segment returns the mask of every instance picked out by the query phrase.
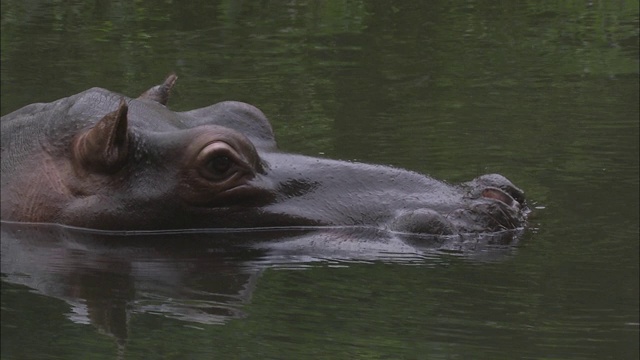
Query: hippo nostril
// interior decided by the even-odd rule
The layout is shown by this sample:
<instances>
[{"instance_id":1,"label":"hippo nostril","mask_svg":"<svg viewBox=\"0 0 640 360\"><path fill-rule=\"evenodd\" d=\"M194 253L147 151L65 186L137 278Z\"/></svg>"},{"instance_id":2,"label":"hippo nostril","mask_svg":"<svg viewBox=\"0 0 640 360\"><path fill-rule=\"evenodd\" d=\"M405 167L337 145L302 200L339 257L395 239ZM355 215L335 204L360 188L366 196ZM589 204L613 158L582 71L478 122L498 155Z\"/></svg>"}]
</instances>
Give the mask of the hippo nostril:
<instances>
[{"instance_id":1,"label":"hippo nostril","mask_svg":"<svg viewBox=\"0 0 640 360\"><path fill-rule=\"evenodd\" d=\"M509 194L498 188L489 187L482 190L481 196L485 198L494 199L502 202L511 207L518 208L520 204Z\"/></svg>"},{"instance_id":2,"label":"hippo nostril","mask_svg":"<svg viewBox=\"0 0 640 360\"><path fill-rule=\"evenodd\" d=\"M500 200L501 196L497 195L495 198L491 192L493 191L488 192L488 196L484 196L485 189L491 188L492 189L498 189L502 192L508 194L509 197L521 205L525 205L525 196L523 191L514 185L508 179L501 175L497 174L490 174L486 175L483 175L463 185L473 190L472 193L478 196L478 190L483 189L480 196L490 198L494 198Z\"/></svg>"},{"instance_id":3,"label":"hippo nostril","mask_svg":"<svg viewBox=\"0 0 640 360\"><path fill-rule=\"evenodd\" d=\"M520 189L512 185L508 186L504 186L500 187L500 189L509 195L516 201L521 205L525 203L525 199L524 192Z\"/></svg>"}]
</instances>

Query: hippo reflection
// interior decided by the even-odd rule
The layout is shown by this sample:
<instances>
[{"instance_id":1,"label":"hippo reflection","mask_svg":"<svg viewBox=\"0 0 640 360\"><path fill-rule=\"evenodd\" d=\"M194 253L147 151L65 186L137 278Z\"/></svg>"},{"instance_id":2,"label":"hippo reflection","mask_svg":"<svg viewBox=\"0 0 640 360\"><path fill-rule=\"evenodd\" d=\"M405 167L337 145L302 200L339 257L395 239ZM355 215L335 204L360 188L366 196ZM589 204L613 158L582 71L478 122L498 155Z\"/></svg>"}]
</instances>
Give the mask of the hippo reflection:
<instances>
[{"instance_id":1,"label":"hippo reflection","mask_svg":"<svg viewBox=\"0 0 640 360\"><path fill-rule=\"evenodd\" d=\"M484 175L464 184L450 185L418 173L386 166L363 164L282 153L278 151L271 125L263 113L253 106L239 102L223 102L191 111L174 112L164 107L177 76L171 75L161 84L133 99L97 87L55 102L32 104L2 117L2 220L57 223L89 228L115 230L144 230L206 228L243 228L309 226L368 226L400 232L428 234L450 234L488 232L519 228L524 225L527 211L523 192L501 175Z\"/></svg>"},{"instance_id":2,"label":"hippo reflection","mask_svg":"<svg viewBox=\"0 0 640 360\"><path fill-rule=\"evenodd\" d=\"M76 324L90 324L116 340L122 354L131 333L137 332L129 321L147 316L159 316L179 320L186 325L195 326L223 324L231 320L246 317L245 305L252 302L253 291L264 286L278 292L287 290L274 288L268 279L262 284L261 275L269 269L303 269L340 263L344 266L371 261L426 266L440 266L461 257L479 264L509 259L517 250L507 233L451 236L428 236L413 234L400 234L370 227L351 227L312 229L264 229L252 231L196 230L189 232L159 232L130 235L125 232L107 232L48 224L34 224L2 221L0 269L2 274L3 308L8 311L33 306L26 292L33 292L63 301L69 306L47 306L48 313L55 320L61 312ZM5 287L11 289L12 284L28 287L17 292L9 290L10 296L4 299ZM15 323L15 314L7 318L8 329Z\"/></svg>"}]
</instances>

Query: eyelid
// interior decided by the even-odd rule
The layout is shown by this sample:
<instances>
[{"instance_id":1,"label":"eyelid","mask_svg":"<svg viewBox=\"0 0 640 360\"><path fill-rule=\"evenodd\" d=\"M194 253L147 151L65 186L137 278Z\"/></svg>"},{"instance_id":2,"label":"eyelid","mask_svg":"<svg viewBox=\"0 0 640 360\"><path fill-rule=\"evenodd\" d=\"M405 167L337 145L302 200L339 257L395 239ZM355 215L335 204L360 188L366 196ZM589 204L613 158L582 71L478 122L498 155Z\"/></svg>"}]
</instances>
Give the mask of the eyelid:
<instances>
[{"instance_id":1,"label":"eyelid","mask_svg":"<svg viewBox=\"0 0 640 360\"><path fill-rule=\"evenodd\" d=\"M226 154L231 153L232 157L235 152L231 146L225 142L221 141L216 141L206 144L202 149L197 156L197 160L206 160L210 158L212 154L222 152Z\"/></svg>"}]
</instances>

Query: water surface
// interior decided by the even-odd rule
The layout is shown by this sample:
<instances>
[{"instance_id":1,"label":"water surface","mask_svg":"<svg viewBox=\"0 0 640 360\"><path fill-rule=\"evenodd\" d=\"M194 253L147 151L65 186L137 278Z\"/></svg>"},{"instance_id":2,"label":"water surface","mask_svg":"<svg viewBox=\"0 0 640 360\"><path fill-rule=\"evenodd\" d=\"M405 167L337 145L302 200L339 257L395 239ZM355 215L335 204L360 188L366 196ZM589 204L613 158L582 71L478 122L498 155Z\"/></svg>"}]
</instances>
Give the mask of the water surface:
<instances>
[{"instance_id":1,"label":"water surface","mask_svg":"<svg viewBox=\"0 0 640 360\"><path fill-rule=\"evenodd\" d=\"M174 71L180 76L169 106L180 111L231 99L249 102L263 110L273 123L279 145L285 151L404 167L452 182L465 181L484 173L499 172L525 190L534 210L528 228L508 245L477 237L464 243L435 241L417 244L373 230L346 234L340 231L224 234L182 234L148 237L102 237L57 227L26 227L2 224L2 359L103 359L319 358L540 359L638 359L639 315L639 217L638 2L630 1L491 2L487 1L413 2L377 1L211 2L91 1L35 2L1 1L1 111L3 115L30 103L52 101L98 85L133 97Z\"/></svg>"}]
</instances>

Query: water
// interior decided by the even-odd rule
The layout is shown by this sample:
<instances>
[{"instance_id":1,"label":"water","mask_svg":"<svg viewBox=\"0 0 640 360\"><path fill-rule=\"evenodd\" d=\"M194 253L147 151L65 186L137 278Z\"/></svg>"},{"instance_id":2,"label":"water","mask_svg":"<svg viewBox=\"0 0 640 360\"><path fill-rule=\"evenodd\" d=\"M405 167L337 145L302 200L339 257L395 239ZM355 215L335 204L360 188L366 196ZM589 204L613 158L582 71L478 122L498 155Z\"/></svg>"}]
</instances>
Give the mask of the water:
<instances>
[{"instance_id":1,"label":"water","mask_svg":"<svg viewBox=\"0 0 640 360\"><path fill-rule=\"evenodd\" d=\"M638 2L493 2L471 1L431 2L352 1L238 2L141 2L95 1L38 2L2 1L1 110L3 115L29 103L54 100L98 85L133 97L175 70L180 77L169 106L181 111L229 99L245 101L260 107L272 121L280 148L287 151L405 167L453 182L468 180L482 173L500 172L526 191L534 209L529 226L511 245L485 239L404 244L397 236L371 231L345 235L342 231L229 234L177 234L149 237L107 237L58 228L2 225L2 359L81 359L340 358L517 359L631 359L639 357L639 218Z\"/></svg>"}]
</instances>

